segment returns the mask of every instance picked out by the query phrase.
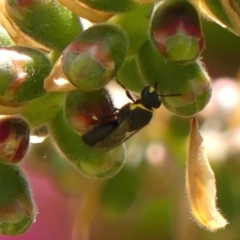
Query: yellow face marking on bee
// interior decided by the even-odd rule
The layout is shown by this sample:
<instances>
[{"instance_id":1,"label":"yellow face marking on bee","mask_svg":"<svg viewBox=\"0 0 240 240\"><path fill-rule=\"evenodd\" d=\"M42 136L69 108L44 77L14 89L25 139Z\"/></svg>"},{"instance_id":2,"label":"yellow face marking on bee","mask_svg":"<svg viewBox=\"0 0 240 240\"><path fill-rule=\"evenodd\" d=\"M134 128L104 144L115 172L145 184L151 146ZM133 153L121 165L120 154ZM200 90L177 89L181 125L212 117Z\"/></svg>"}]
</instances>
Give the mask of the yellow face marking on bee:
<instances>
[{"instance_id":1,"label":"yellow face marking on bee","mask_svg":"<svg viewBox=\"0 0 240 240\"><path fill-rule=\"evenodd\" d=\"M150 87L149 92L149 93L153 93L155 90L155 88L154 87Z\"/></svg>"},{"instance_id":2,"label":"yellow face marking on bee","mask_svg":"<svg viewBox=\"0 0 240 240\"><path fill-rule=\"evenodd\" d=\"M137 103L138 104L132 104L131 103L130 108L133 112L136 108L140 108L147 111L152 112L154 111L145 107L141 104Z\"/></svg>"}]
</instances>

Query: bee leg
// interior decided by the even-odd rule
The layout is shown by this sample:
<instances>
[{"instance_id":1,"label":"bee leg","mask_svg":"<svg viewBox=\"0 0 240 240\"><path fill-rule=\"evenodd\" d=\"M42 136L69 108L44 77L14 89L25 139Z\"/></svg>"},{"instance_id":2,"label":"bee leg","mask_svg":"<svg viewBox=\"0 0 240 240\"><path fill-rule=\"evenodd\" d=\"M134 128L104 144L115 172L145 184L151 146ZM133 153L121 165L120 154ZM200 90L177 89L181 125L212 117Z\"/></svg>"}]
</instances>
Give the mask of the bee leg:
<instances>
[{"instance_id":1,"label":"bee leg","mask_svg":"<svg viewBox=\"0 0 240 240\"><path fill-rule=\"evenodd\" d=\"M100 117L99 119L94 113L86 111L83 111L83 113L87 115L93 119L93 120L98 122L101 123L99 122L104 122L106 119L114 117L117 117L117 115L119 111L119 109L114 107L114 109L113 107L114 112L108 115Z\"/></svg>"},{"instance_id":2,"label":"bee leg","mask_svg":"<svg viewBox=\"0 0 240 240\"><path fill-rule=\"evenodd\" d=\"M115 108L115 106L113 109L116 115L119 111L119 108Z\"/></svg>"}]
</instances>

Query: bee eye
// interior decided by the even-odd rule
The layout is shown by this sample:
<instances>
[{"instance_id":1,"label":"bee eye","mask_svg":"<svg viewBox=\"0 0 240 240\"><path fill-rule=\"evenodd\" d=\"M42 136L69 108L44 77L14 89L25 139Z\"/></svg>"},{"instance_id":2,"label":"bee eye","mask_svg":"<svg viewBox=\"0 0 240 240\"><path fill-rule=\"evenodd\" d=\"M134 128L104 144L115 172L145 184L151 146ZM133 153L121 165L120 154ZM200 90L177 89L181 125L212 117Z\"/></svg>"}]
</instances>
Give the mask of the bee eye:
<instances>
[{"instance_id":1,"label":"bee eye","mask_svg":"<svg viewBox=\"0 0 240 240\"><path fill-rule=\"evenodd\" d=\"M149 98L149 96L155 91L151 91L151 89L154 89L152 87L148 86L144 88L141 93L141 97L144 101Z\"/></svg>"}]
</instances>

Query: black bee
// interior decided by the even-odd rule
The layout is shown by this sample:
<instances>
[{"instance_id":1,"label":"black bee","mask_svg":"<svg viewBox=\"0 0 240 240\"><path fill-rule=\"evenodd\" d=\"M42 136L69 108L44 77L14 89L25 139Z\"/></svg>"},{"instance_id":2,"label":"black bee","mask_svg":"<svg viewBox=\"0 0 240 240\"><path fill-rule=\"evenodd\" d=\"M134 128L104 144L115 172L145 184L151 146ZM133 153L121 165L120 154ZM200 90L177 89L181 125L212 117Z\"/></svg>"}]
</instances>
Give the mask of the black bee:
<instances>
[{"instance_id":1,"label":"black bee","mask_svg":"<svg viewBox=\"0 0 240 240\"><path fill-rule=\"evenodd\" d=\"M115 118L111 121L102 122L96 126L88 132L82 135L83 142L88 145L95 148L99 148L107 151L118 146L124 142L134 134L147 125L151 120L153 115L153 111L161 106L161 99L158 93L157 88L157 83L153 86L148 86L143 89L141 93L141 98L135 100L130 93L122 84L118 82L126 91L126 96L133 102L125 104L122 108L116 110L114 114ZM165 97L170 96L179 96L182 94L171 94L167 95L160 95Z\"/></svg>"}]
</instances>

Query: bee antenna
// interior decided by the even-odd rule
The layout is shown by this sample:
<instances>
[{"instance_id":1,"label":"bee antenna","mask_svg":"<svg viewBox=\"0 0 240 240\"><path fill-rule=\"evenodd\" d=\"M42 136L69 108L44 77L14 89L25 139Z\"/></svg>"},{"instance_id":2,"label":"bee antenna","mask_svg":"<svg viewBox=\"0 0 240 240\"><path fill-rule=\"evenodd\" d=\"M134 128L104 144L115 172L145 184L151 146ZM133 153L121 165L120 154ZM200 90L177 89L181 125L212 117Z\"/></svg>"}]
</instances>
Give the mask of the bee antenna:
<instances>
[{"instance_id":1,"label":"bee antenna","mask_svg":"<svg viewBox=\"0 0 240 240\"><path fill-rule=\"evenodd\" d=\"M131 94L126 88L119 80L117 76L116 75L116 80L119 85L125 90L126 94L126 95L131 101L135 102L135 100Z\"/></svg>"}]
</instances>

